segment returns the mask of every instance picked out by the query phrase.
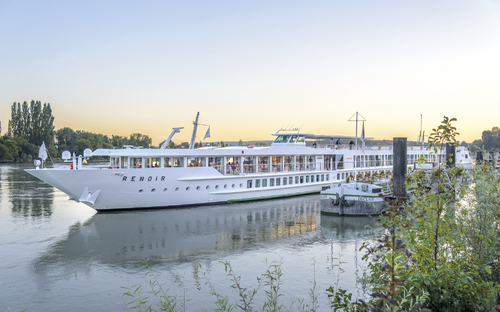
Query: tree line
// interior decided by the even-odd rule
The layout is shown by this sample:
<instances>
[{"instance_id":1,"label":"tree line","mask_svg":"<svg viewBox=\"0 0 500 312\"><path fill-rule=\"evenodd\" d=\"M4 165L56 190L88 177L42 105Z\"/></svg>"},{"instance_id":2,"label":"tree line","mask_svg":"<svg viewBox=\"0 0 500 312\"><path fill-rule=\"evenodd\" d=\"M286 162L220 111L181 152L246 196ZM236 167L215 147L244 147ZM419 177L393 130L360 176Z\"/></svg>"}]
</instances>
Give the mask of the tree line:
<instances>
[{"instance_id":1,"label":"tree line","mask_svg":"<svg viewBox=\"0 0 500 312\"><path fill-rule=\"evenodd\" d=\"M487 130L483 131L481 139L476 140L471 144L470 148L471 152L482 151L480 150L493 151L500 151L500 127L493 127L492 130Z\"/></svg>"},{"instance_id":2,"label":"tree line","mask_svg":"<svg viewBox=\"0 0 500 312\"><path fill-rule=\"evenodd\" d=\"M92 150L99 148L121 148L125 145L140 146L146 148L151 146L152 140L149 136L138 133L134 133L129 136L112 135L111 137L104 135L81 130L74 130L68 127L61 128L56 131L54 125L54 118L50 104L46 103L43 104L39 101L32 101L29 105L26 101L21 104L14 102L11 107L11 119L9 120L8 131L3 137L0 137L0 162L30 162L37 158L40 145L44 142L50 156L54 159L58 159L63 151L67 150L78 155L82 154L84 149L89 148Z\"/></svg>"},{"instance_id":3,"label":"tree line","mask_svg":"<svg viewBox=\"0 0 500 312\"><path fill-rule=\"evenodd\" d=\"M11 107L11 118L8 125L8 131L4 137L0 139L0 161L30 161L35 158L38 153L38 148L44 141L48 151L53 153L55 152L54 143L54 118L50 104L32 100L29 105L27 102L19 103L14 102Z\"/></svg>"}]
</instances>

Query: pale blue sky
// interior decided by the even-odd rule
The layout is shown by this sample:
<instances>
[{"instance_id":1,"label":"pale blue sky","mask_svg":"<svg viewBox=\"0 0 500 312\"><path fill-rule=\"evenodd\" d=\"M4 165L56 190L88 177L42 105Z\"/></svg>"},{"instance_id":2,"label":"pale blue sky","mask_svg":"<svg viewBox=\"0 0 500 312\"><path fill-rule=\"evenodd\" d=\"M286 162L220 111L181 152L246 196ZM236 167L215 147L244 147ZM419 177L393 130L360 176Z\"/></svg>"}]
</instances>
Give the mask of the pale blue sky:
<instances>
[{"instance_id":1,"label":"pale blue sky","mask_svg":"<svg viewBox=\"0 0 500 312\"><path fill-rule=\"evenodd\" d=\"M145 1L0 1L0 120L6 132L12 102L36 100L51 103L57 129L64 126L98 133L125 135L136 132L150 135L156 145L167 137L172 127L185 126L184 130L173 139L177 142L189 141L196 112L200 112L200 122L211 125L212 140L271 139L269 135L284 125L302 126L304 133L354 135L354 124L347 121L357 110L365 117L367 135L381 139L404 135L414 140L418 134L421 113L427 134L445 115L458 118L457 126L463 140L471 141L480 137L482 131L500 125L500 1ZM200 140L207 129L202 127L197 135Z\"/></svg>"}]
</instances>

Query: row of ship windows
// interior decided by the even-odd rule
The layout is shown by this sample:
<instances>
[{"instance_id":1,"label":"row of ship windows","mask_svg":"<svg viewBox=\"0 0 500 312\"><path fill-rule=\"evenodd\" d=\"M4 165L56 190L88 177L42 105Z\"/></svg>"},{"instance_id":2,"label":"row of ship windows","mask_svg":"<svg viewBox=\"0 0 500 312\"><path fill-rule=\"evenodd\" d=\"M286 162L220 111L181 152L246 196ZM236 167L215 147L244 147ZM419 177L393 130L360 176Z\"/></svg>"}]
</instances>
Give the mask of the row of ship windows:
<instances>
[{"instance_id":1,"label":"row of ship windows","mask_svg":"<svg viewBox=\"0 0 500 312\"><path fill-rule=\"evenodd\" d=\"M292 185L295 179L295 184L312 183L317 182L321 182L325 181L325 175L326 177L326 181L329 181L329 174L323 174L319 175L313 175L289 177L277 178L269 178L269 187L284 185ZM255 188L268 186L268 179L256 179L254 180L247 180L247 188L252 188L253 183L255 180ZM150 192L157 192L156 188L152 188ZM239 188L243 188L243 183L239 183ZM206 185L206 190L210 190L210 185ZM162 192L167 192L169 188L164 188ZM223 188L227 189L229 185L224 184ZM236 184L232 184L231 187L236 189ZM191 187L186 187L186 191L190 191ZM196 190L200 190L202 188L197 185ZM175 191L179 191L181 189L176 186ZM139 193L143 193L145 191L140 188ZM219 185L215 185L215 189L219 189Z\"/></svg>"},{"instance_id":2,"label":"row of ship windows","mask_svg":"<svg viewBox=\"0 0 500 312\"><path fill-rule=\"evenodd\" d=\"M316 175L297 176L293 177L273 178L269 179L269 187L284 185L292 185L295 180L295 184L312 183L317 182L321 182L325 181L325 173L320 175ZM255 188L263 187L267 187L268 179L257 179L253 180L247 180L247 188L252 188L254 180L255 182ZM329 181L329 174L326 174L326 181Z\"/></svg>"}]
</instances>

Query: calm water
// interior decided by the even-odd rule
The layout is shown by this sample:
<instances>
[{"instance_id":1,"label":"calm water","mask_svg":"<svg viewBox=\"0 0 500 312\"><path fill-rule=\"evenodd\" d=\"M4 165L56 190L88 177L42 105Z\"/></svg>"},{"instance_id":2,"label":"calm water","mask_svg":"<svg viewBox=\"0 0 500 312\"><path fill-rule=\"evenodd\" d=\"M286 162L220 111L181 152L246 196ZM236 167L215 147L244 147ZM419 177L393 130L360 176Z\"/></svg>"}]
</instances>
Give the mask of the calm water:
<instances>
[{"instance_id":1,"label":"calm water","mask_svg":"<svg viewBox=\"0 0 500 312\"><path fill-rule=\"evenodd\" d=\"M366 263L361 261L362 253L357 251L365 238L374 234L366 226L376 226L374 221L365 217L338 217L320 215L319 195L280 200L176 209L137 211L114 213L97 213L87 206L69 200L66 195L23 172L24 165L0 165L0 311L64 311L123 311L121 304L124 291L121 287L130 284L147 284L146 269L140 261L148 257L155 273L161 274L159 279L172 295L182 295L184 291L189 299L187 311L213 310L215 298L210 295L202 275L193 270L199 264L219 293L231 295L233 304L236 297L220 261L229 260L245 287L257 285L256 278L266 271L265 261L283 261L282 297L287 306L293 297L306 299L315 275L320 295L320 311L328 311L325 289L335 283L338 275L337 259L340 253L344 272L340 276L340 285L357 297L365 297L366 293L357 281L363 274ZM265 294L261 290L256 302L261 303Z\"/></svg>"}]
</instances>

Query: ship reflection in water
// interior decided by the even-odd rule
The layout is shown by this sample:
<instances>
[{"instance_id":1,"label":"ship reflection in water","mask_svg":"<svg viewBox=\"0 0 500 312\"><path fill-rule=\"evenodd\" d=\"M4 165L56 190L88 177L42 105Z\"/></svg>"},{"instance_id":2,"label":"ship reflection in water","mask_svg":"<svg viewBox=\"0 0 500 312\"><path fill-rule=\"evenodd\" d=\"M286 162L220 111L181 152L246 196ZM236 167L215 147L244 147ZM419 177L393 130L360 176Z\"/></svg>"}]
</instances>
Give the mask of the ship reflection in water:
<instances>
[{"instance_id":1,"label":"ship reflection in water","mask_svg":"<svg viewBox=\"0 0 500 312\"><path fill-rule=\"evenodd\" d=\"M375 217L363 216L330 215L326 214L321 214L321 235L326 239L332 239L338 242L364 240L369 236L373 234L373 229L378 227Z\"/></svg>"},{"instance_id":2,"label":"ship reflection in water","mask_svg":"<svg viewBox=\"0 0 500 312\"><path fill-rule=\"evenodd\" d=\"M168 261L189 262L199 259L208 260L212 255L217 259L232 254L262 248L269 248L269 244L279 244L284 238L297 237L309 233L315 236L319 223L319 202L316 197L294 198L276 201L272 201L199 207L199 208L131 211L116 213L98 213L82 224L76 224L71 227L67 237L51 246L47 252L39 260L45 262L50 258L66 261L74 259L80 262L85 258L92 259L98 254L97 259L103 263L139 265L140 260L149 258L153 261Z\"/></svg>"}]
</instances>

